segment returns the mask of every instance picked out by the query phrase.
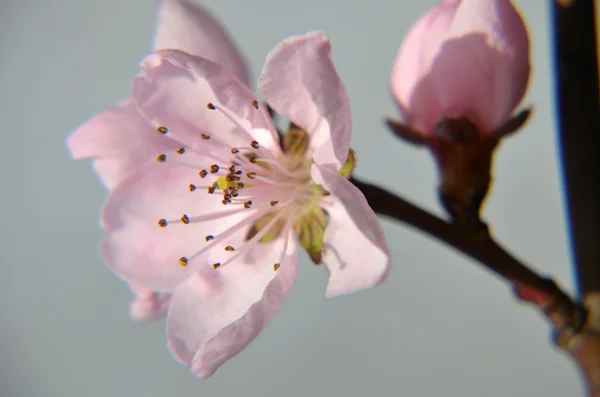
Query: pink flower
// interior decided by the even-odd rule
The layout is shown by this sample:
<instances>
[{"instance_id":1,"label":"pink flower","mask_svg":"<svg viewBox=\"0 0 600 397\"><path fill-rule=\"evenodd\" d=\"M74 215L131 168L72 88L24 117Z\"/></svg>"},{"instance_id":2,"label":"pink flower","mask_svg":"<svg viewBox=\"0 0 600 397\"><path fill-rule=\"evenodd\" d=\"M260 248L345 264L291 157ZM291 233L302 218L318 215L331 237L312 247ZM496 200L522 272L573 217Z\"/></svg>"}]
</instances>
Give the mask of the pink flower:
<instances>
[{"instance_id":1,"label":"pink flower","mask_svg":"<svg viewBox=\"0 0 600 397\"><path fill-rule=\"evenodd\" d=\"M259 81L260 92L273 109L294 123L281 141L266 110L244 83L216 63L175 50L159 51L142 61L142 73L133 81L133 100L152 130L143 139L166 138L149 161L137 166L114 188L104 209L102 221L108 232L102 248L104 259L117 274L129 281L157 291L173 293L168 311L169 346L174 355L199 377L208 377L223 363L240 352L270 321L288 294L295 280L297 263L297 245L294 234L315 262L323 262L330 273L326 296L350 293L382 283L389 270L389 253L380 224L360 191L345 178L351 173L354 158L350 149L351 121L348 95L332 63L330 43L322 33L314 33L281 42L269 55Z\"/></svg>"},{"instance_id":2,"label":"pink flower","mask_svg":"<svg viewBox=\"0 0 600 397\"><path fill-rule=\"evenodd\" d=\"M529 44L527 32L521 17L509 0L446 0L423 16L411 29L400 48L391 77L392 91L407 124L424 135L431 136L438 121L445 117L457 118L466 117L482 135L489 135L505 123L524 95L529 79Z\"/></svg>"},{"instance_id":3,"label":"pink flower","mask_svg":"<svg viewBox=\"0 0 600 397\"><path fill-rule=\"evenodd\" d=\"M166 136L154 133L154 129L138 113L136 104L131 100L125 100L119 106L99 114L85 123L70 136L67 143L74 159L92 158L95 169L100 179L107 189L112 190L133 170L161 150L178 148L179 144ZM211 15L200 7L182 0L163 0L158 2L158 18L154 43L154 49L178 49L185 52L202 56L220 64L242 82L248 85L248 72L245 62L234 44L225 31ZM160 294L138 285L131 285L131 290L137 296L130 306L131 318L138 320L151 319L165 312L168 306L169 294Z\"/></svg>"}]
</instances>

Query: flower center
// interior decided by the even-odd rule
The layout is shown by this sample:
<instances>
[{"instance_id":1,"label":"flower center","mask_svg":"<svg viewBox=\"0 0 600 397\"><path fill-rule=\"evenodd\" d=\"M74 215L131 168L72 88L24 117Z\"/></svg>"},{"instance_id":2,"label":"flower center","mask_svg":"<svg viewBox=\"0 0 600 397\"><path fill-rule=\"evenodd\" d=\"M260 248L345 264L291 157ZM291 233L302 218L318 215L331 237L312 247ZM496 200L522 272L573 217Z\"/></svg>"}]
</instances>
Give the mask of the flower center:
<instances>
[{"instance_id":1,"label":"flower center","mask_svg":"<svg viewBox=\"0 0 600 397\"><path fill-rule=\"evenodd\" d=\"M279 259L272 267L277 271L286 253L292 228L296 226L309 213L319 208L318 202L325 192L312 182L311 171L312 159L306 155L309 137L307 133L293 127L285 136L282 144L283 152L275 154L251 138L260 132L241 128L248 139L248 146L232 147L214 136L202 135L210 149L198 155L211 158L216 161L209 167L198 172L199 178L206 183L189 185L189 191L211 195L223 205L232 209L194 217L185 213L176 223L187 225L224 218L248 211L248 216L231 227L220 233L207 235L203 246L194 253L178 258L179 265L186 267L209 250L222 245L224 259L211 264L214 269L222 268L248 252L259 243L269 243L282 235L285 240ZM222 110L210 103L208 109L221 111L240 127L242 123L226 110ZM235 246L231 240L240 241L239 234L242 230L247 230L242 246ZM173 221L162 219L158 221L158 227L165 227ZM156 159L160 162L166 161L166 155L159 155ZM183 156L187 151L183 147L176 152ZM165 127L159 127L159 132L164 133Z\"/></svg>"}]
</instances>

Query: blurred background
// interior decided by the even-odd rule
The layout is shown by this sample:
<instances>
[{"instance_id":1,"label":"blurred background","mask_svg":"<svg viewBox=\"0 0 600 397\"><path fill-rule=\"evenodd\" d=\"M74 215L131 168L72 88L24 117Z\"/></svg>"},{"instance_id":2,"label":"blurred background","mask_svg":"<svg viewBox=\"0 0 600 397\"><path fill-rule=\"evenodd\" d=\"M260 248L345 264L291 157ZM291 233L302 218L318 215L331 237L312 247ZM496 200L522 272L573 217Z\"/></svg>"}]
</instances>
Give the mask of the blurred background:
<instances>
[{"instance_id":1,"label":"blurred background","mask_svg":"<svg viewBox=\"0 0 600 397\"><path fill-rule=\"evenodd\" d=\"M381 287L349 296L327 299L323 296L328 274L303 256L295 288L269 327L242 353L219 369L214 376L201 382L169 356L163 319L142 325L128 319L129 290L101 262L98 247L103 235L96 220L106 195L87 162L71 162L63 140L77 125L129 95L130 79L138 72L138 63L150 49L155 17L154 1L2 0L0 11L0 117L3 139L0 163L2 221L0 231L0 397L213 396L483 396L582 396L582 388L574 365L549 342L549 328L533 309L516 303L506 285L466 257L404 225L383 220L394 260L391 275ZM435 195L436 171L428 153L395 140L383 125L384 116L398 115L388 90L388 78L398 46L411 24L437 1L251 0L215 0L202 3L225 24L244 52L256 78L267 53L281 38L317 29L325 31L332 41L334 61L352 100L354 131L352 143L358 154L357 176L379 183L441 216ZM494 186L484 214L498 238L514 253L571 290L572 284L556 149L548 1L515 0L528 24L532 42L533 76L523 105L535 105L534 117L518 135L506 140L497 154Z\"/></svg>"}]
</instances>

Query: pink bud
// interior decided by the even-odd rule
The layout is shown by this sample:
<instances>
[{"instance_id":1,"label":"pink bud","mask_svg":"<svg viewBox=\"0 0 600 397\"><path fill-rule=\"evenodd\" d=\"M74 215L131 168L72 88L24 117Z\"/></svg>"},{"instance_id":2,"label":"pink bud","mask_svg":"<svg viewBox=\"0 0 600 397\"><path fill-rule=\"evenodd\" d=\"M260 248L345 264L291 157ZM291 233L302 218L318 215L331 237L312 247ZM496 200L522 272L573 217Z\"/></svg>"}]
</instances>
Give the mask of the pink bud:
<instances>
[{"instance_id":1,"label":"pink bud","mask_svg":"<svg viewBox=\"0 0 600 397\"><path fill-rule=\"evenodd\" d=\"M444 117L454 118L467 117L482 135L488 135L505 123L526 92L530 72L528 35L523 21L517 11L509 0L446 0L424 15L411 29L401 45L391 77L392 92L408 125L428 137L433 134L436 123Z\"/></svg>"}]
</instances>

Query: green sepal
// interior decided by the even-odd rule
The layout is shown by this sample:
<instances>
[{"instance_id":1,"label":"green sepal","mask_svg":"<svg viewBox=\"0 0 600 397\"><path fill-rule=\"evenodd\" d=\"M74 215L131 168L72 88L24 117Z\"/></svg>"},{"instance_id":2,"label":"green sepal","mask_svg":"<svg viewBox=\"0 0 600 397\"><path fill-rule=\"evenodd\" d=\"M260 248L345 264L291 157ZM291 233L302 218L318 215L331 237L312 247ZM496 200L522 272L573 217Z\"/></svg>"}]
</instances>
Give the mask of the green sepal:
<instances>
[{"instance_id":1,"label":"green sepal","mask_svg":"<svg viewBox=\"0 0 600 397\"><path fill-rule=\"evenodd\" d=\"M322 255L324 234L327 224L327 213L322 209L315 206L314 209L299 218L295 225L296 234L301 245L306 251L313 263L317 265L322 263Z\"/></svg>"},{"instance_id":2,"label":"green sepal","mask_svg":"<svg viewBox=\"0 0 600 397\"><path fill-rule=\"evenodd\" d=\"M349 148L349 152L346 160L344 164L340 170L339 169L338 174L346 178L346 179L350 178L356 166L356 158L353 150Z\"/></svg>"}]
</instances>

